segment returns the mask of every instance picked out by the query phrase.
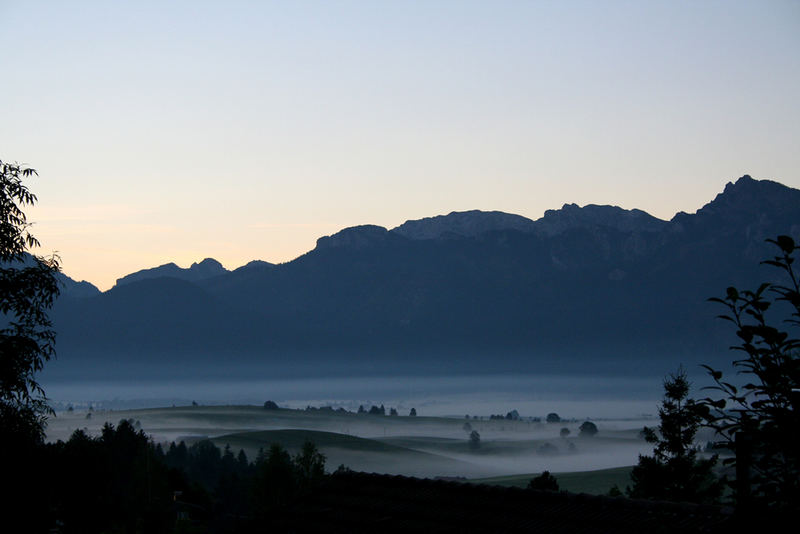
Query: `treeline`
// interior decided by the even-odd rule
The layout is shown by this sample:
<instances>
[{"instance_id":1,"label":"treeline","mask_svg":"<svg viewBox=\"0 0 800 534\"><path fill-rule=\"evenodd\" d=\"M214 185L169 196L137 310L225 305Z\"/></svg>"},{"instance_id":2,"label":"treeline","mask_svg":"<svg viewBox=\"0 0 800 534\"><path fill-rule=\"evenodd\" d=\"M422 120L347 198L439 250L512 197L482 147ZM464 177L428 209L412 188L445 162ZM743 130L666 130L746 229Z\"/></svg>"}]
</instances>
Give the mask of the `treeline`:
<instances>
[{"instance_id":1,"label":"treeline","mask_svg":"<svg viewBox=\"0 0 800 534\"><path fill-rule=\"evenodd\" d=\"M30 517L30 531L51 531L67 533L134 532L162 533L181 531L200 532L250 532L255 526L264 527L276 510L302 496L324 477L325 457L308 441L294 458L281 445L272 445L267 451L261 450L252 462L242 449L235 454L227 445L222 451L209 440L202 440L188 446L183 442L170 444L165 450L127 420L122 420L117 426L106 424L98 437L91 437L81 430L75 431L68 441L40 445L36 451L28 451L36 462L32 470L42 475L47 484L35 495L45 500L36 506L37 514Z\"/></svg>"},{"instance_id":2,"label":"treeline","mask_svg":"<svg viewBox=\"0 0 800 534\"><path fill-rule=\"evenodd\" d=\"M387 408L382 403L380 406L372 405L367 409L362 403L356 412L352 412L342 407L336 408L328 405L317 407L307 405L304 410L308 412L352 413L387 416ZM264 403L264 408L270 410L275 410L282 409L273 401L269 400ZM388 411L388 416L399 416L397 408L390 407ZM416 408L411 408L408 415L412 417L417 415Z\"/></svg>"}]
</instances>

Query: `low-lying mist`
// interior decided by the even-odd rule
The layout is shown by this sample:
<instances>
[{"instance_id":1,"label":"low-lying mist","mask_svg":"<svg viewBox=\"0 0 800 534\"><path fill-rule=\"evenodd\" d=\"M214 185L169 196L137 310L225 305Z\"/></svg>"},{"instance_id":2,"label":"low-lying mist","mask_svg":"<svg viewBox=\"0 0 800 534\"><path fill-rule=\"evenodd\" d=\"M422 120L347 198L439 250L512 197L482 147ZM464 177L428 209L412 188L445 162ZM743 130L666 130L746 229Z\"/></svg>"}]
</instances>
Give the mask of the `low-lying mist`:
<instances>
[{"instance_id":1,"label":"low-lying mist","mask_svg":"<svg viewBox=\"0 0 800 534\"><path fill-rule=\"evenodd\" d=\"M213 440L218 446L244 450L252 460L260 449L279 441L292 451L306 438L315 442L327 457L329 470L343 464L351 469L418 476L485 477L549 471L558 472L595 470L636 464L639 454L650 454L653 448L638 435L643 425L656 426L658 403L662 394L661 377L631 377L499 374L483 376L393 376L274 379L177 380L56 382L45 385L58 414L50 421L47 432L50 440L67 439L78 427L96 435L105 423L117 424L121 418L131 419L157 442ZM597 436L581 436L580 425L590 419L598 428ZM366 411L382 406L384 415L357 414L360 406ZM269 399L284 409L268 410L262 406ZM546 416L554 412L561 422L547 423ZM479 437L478 443L469 439L473 430ZM712 438L701 433L698 444ZM413 408L417 417L408 416ZM398 416L389 415L393 408Z\"/></svg>"},{"instance_id":2,"label":"low-lying mist","mask_svg":"<svg viewBox=\"0 0 800 534\"><path fill-rule=\"evenodd\" d=\"M253 378L245 379L138 379L53 381L44 384L48 395L58 408L65 408L69 404L117 409L185 405L193 401L203 404L261 404L270 399L285 407L304 408L308 405L342 407L355 412L360 404L392 406L405 413L413 407L427 415L476 415L504 414L514 409L525 417L542 416L554 411L566 417L579 418L625 418L655 413L655 405L661 394L661 378L647 377L612 377L552 375L525 375L500 374L496 375L404 376L363 376L326 378L318 377L286 379Z\"/></svg>"}]
</instances>

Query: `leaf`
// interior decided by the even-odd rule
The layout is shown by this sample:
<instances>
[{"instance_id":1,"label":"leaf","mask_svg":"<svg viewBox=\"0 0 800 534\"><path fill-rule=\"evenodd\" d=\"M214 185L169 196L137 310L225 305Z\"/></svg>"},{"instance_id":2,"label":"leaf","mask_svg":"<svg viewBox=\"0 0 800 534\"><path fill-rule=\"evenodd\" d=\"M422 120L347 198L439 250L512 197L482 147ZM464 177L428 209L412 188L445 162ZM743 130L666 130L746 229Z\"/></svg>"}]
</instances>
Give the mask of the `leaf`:
<instances>
[{"instance_id":1,"label":"leaf","mask_svg":"<svg viewBox=\"0 0 800 534\"><path fill-rule=\"evenodd\" d=\"M770 306L770 303L766 301L760 300L758 301L754 301L752 304L753 307L762 312L767 310Z\"/></svg>"},{"instance_id":2,"label":"leaf","mask_svg":"<svg viewBox=\"0 0 800 534\"><path fill-rule=\"evenodd\" d=\"M756 292L759 296L760 295L769 288L770 288L772 284L767 282L761 284Z\"/></svg>"},{"instance_id":3,"label":"leaf","mask_svg":"<svg viewBox=\"0 0 800 534\"><path fill-rule=\"evenodd\" d=\"M794 240L790 237L786 235L781 235L777 237L776 243L781 249L785 254L790 254L794 251L795 247Z\"/></svg>"},{"instance_id":4,"label":"leaf","mask_svg":"<svg viewBox=\"0 0 800 534\"><path fill-rule=\"evenodd\" d=\"M721 371L716 370L707 365L701 363L701 367L705 368L710 375L711 375L714 380L718 380L722 378L723 375Z\"/></svg>"},{"instance_id":5,"label":"leaf","mask_svg":"<svg viewBox=\"0 0 800 534\"><path fill-rule=\"evenodd\" d=\"M749 329L744 329L737 331L737 336L739 337L747 343L751 343L753 338L753 334L751 330Z\"/></svg>"}]
</instances>

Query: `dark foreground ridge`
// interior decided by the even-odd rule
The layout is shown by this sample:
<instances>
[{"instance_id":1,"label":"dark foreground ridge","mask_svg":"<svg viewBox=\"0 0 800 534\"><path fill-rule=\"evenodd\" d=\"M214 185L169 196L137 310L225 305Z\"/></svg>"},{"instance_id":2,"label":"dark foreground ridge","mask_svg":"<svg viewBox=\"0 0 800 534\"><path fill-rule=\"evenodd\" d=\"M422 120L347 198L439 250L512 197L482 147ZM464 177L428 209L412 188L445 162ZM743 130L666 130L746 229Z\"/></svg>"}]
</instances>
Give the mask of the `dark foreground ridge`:
<instances>
[{"instance_id":1,"label":"dark foreground ridge","mask_svg":"<svg viewBox=\"0 0 800 534\"><path fill-rule=\"evenodd\" d=\"M477 532L616 533L682 533L731 532L732 510L725 507L640 500L484 485L448 481L355 472L338 472L329 476L309 495L276 518L271 531L284 532Z\"/></svg>"}]
</instances>

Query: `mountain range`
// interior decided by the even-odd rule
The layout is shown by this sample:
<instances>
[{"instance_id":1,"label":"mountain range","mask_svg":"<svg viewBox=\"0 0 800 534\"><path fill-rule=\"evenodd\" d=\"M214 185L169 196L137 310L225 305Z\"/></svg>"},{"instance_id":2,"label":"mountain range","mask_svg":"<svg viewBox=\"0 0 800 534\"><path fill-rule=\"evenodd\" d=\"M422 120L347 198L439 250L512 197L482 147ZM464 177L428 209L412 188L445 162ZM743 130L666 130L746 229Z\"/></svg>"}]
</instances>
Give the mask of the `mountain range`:
<instances>
[{"instance_id":1,"label":"mountain range","mask_svg":"<svg viewBox=\"0 0 800 534\"><path fill-rule=\"evenodd\" d=\"M715 316L722 311L706 299L723 294L727 286L750 288L776 274L758 263L774 252L765 240L781 234L800 235L800 190L744 175L694 214L678 213L668 222L641 211L609 206L567 204L537 220L500 212L468 211L409 221L391 230L373 225L352 227L319 239L314 250L281 265L255 261L230 272L210 257L185 269L171 263L124 276L106 293L64 277L64 290L52 313L58 334L56 374L126 373L133 369L184 374L200 368L235 374L240 369L274 374L293 369L369 373L383 370L498 371L668 372L681 364L730 362L728 346L736 342L732 330Z\"/></svg>"}]
</instances>

